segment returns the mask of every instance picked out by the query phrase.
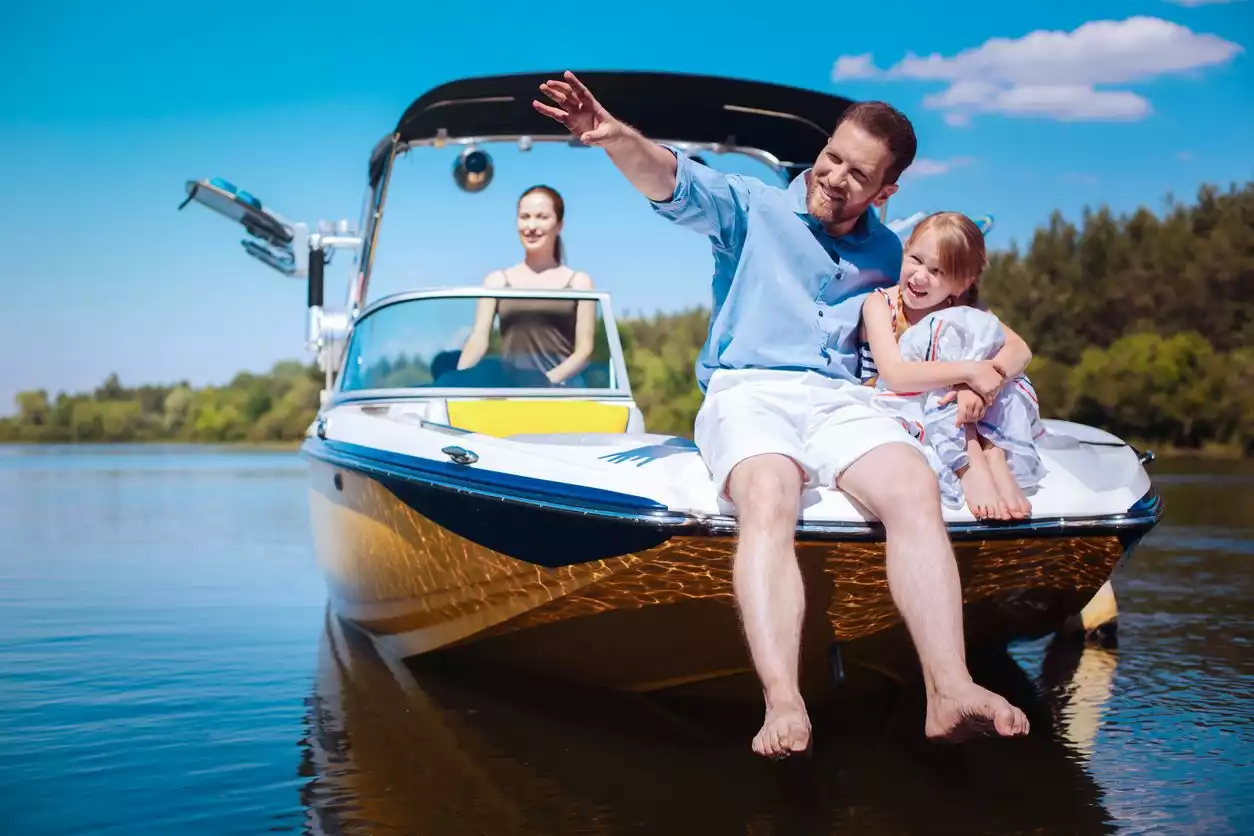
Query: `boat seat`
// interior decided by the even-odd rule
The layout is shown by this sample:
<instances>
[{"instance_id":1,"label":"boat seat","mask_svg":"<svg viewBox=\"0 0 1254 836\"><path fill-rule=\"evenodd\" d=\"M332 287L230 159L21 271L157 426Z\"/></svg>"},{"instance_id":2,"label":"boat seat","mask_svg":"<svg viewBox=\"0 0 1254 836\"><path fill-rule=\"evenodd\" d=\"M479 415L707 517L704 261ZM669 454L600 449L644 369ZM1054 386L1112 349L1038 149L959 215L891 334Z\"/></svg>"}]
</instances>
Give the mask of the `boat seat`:
<instances>
[{"instance_id":1,"label":"boat seat","mask_svg":"<svg viewBox=\"0 0 1254 836\"><path fill-rule=\"evenodd\" d=\"M588 400L542 399L530 400L497 398L491 399L447 400L448 423L452 426L473 432L499 437L515 436L521 434L585 433L626 433L630 417L630 407L626 404L614 404Z\"/></svg>"}]
</instances>

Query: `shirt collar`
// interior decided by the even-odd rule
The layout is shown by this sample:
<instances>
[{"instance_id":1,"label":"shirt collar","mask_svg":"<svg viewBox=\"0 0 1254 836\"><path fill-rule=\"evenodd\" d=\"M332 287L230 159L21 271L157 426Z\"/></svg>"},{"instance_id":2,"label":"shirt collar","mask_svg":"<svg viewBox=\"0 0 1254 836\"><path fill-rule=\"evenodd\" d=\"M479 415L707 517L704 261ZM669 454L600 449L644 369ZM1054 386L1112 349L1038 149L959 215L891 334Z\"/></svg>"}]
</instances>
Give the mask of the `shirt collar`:
<instances>
[{"instance_id":1,"label":"shirt collar","mask_svg":"<svg viewBox=\"0 0 1254 836\"><path fill-rule=\"evenodd\" d=\"M851 231L839 239L833 237L824 229L821 223L808 212L806 204L807 185L806 179L812 169L806 169L792 180L788 188L788 194L793 210L801 220L815 232L823 235L832 241L844 239L860 242L868 239L872 231L872 224L878 221L874 208L870 206L858 220Z\"/></svg>"}]
</instances>

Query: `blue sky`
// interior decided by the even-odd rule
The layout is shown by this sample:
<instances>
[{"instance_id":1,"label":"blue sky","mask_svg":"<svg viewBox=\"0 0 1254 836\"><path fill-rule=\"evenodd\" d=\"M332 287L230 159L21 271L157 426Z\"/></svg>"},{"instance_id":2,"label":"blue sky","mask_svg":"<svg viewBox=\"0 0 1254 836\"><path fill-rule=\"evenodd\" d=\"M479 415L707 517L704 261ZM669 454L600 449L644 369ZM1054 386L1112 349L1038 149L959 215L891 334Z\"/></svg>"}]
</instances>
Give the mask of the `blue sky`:
<instances>
[{"instance_id":1,"label":"blue sky","mask_svg":"<svg viewBox=\"0 0 1254 836\"><path fill-rule=\"evenodd\" d=\"M1055 208L1077 220L1084 205L1160 209L1167 192L1188 201L1202 182L1243 183L1254 177L1253 1L1159 0L986 4L970 17L965 4L826 4L794 8L789 26L764 18L758 2L682 9L672 4L610 18L598 8L495 3L375 5L369 17L354 17L359 5L318 3L108 4L19 2L7 4L0 39L0 175L8 194L0 209L8 252L0 266L0 411L9 411L16 390L87 390L115 371L125 382L224 382L240 369L260 370L303 353L303 284L272 272L243 254L235 226L197 206L176 213L186 179L220 175L249 190L290 219L358 218L367 154L413 98L437 83L469 75L552 69L655 69L748 77L891 101L914 120L922 158L890 205L890 216L944 208L996 215L995 248L1026 241ZM518 191L534 182L549 182L568 199L566 237L571 262L613 293L620 312L666 310L707 303L710 259L704 240L655 218L598 151L540 148L526 156L502 147L492 188L474 197L457 192L449 175L452 151L413 152L399 167L382 232L373 296L415 285L477 283L485 272L520 258L511 215ZM349 259L341 253L331 271L328 301L340 301Z\"/></svg>"}]
</instances>

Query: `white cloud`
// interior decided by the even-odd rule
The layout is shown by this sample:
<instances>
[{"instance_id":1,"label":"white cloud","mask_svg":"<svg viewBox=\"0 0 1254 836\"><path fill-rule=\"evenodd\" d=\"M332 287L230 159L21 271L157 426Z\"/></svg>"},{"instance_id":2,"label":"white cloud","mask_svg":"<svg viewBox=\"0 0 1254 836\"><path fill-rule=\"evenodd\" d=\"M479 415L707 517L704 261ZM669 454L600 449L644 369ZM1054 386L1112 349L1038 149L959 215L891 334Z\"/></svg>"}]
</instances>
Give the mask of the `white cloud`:
<instances>
[{"instance_id":1,"label":"white cloud","mask_svg":"<svg viewBox=\"0 0 1254 836\"><path fill-rule=\"evenodd\" d=\"M1158 18L1136 17L1121 21L1095 21L1084 24L1072 32L1038 30L1018 39L995 38L950 58L934 54L924 57L909 55L888 72L889 76L957 81L980 81L991 84L1029 85L1114 84L1145 80L1161 75L1225 63L1242 50L1240 46L1214 35L1194 33L1185 27Z\"/></svg>"},{"instance_id":2,"label":"white cloud","mask_svg":"<svg viewBox=\"0 0 1254 836\"><path fill-rule=\"evenodd\" d=\"M832 78L838 80L875 77L880 71L875 67L870 52L859 55L842 56L838 58L833 67Z\"/></svg>"},{"instance_id":3,"label":"white cloud","mask_svg":"<svg viewBox=\"0 0 1254 836\"><path fill-rule=\"evenodd\" d=\"M996 38L952 56L909 54L889 70L876 70L872 55L845 56L835 61L833 78L904 79L947 82L949 87L924 99L925 106L943 110L949 124L965 124L974 113L997 113L1067 120L1138 120L1153 111L1147 99L1129 90L1098 89L1098 85L1123 85L1150 80L1163 75L1192 72L1230 62L1244 47L1214 35L1196 33L1180 25L1152 17L1135 17L1122 21L1092 21L1070 32L1038 30L1016 39Z\"/></svg>"},{"instance_id":4,"label":"white cloud","mask_svg":"<svg viewBox=\"0 0 1254 836\"><path fill-rule=\"evenodd\" d=\"M972 157L957 157L944 160L939 160L922 157L917 157L903 175L903 178L915 179L923 177L944 175L957 168L969 165L974 161Z\"/></svg>"},{"instance_id":5,"label":"white cloud","mask_svg":"<svg viewBox=\"0 0 1254 836\"><path fill-rule=\"evenodd\" d=\"M1110 120L1142 118L1151 111L1149 102L1139 95L1126 91L1103 91L1082 85L1028 85L1003 88L989 87L976 96L964 91L957 95L953 92L960 86L956 84L939 94L925 97L924 105L948 111L947 116L955 116L968 121L970 112L998 112L1010 115L1027 116L1043 116L1061 120L1105 119Z\"/></svg>"}]
</instances>

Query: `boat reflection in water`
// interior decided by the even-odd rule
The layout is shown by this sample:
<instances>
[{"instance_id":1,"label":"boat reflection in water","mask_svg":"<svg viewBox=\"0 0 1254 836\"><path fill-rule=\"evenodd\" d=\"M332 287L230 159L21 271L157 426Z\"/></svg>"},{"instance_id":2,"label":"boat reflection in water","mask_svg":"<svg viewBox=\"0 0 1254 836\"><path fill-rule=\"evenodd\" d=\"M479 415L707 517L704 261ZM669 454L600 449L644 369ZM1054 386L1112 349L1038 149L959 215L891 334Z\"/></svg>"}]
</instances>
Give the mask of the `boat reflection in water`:
<instances>
[{"instance_id":1,"label":"boat reflection in water","mask_svg":"<svg viewBox=\"0 0 1254 836\"><path fill-rule=\"evenodd\" d=\"M1056 643L1047 653L1038 687L1007 654L983 654L971 662L981 681L995 685L1029 712L1034 732L1025 740L978 742L955 747L924 744L918 736L923 703L919 694L898 690L897 699L855 699L816 707L818 737L811 757L782 764L763 763L745 745L743 729L757 709L747 702L594 691L508 678L432 656L400 664L379 654L370 640L328 613L301 761L309 833L579 833L637 831L654 833L903 832L1114 832L1099 788L1083 768L1113 673L1114 654L1080 643Z\"/></svg>"}]
</instances>

